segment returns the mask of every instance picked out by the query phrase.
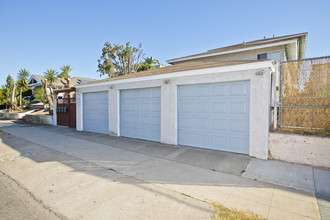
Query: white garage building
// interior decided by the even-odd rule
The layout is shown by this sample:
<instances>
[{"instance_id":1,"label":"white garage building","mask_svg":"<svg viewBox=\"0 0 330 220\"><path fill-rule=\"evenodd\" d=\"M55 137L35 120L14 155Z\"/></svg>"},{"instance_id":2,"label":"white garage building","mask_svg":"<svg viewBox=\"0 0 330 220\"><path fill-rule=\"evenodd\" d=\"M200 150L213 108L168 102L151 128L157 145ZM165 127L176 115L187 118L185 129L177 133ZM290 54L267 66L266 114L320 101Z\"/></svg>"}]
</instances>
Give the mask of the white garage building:
<instances>
[{"instance_id":1,"label":"white garage building","mask_svg":"<svg viewBox=\"0 0 330 220\"><path fill-rule=\"evenodd\" d=\"M268 147L271 75L274 70L273 61L228 61L206 62L198 62L189 62L152 70L140 72L114 78L90 82L76 86L77 124L77 130L94 132L153 141L169 144L182 145L240 153L263 159L268 159Z\"/></svg>"}]
</instances>

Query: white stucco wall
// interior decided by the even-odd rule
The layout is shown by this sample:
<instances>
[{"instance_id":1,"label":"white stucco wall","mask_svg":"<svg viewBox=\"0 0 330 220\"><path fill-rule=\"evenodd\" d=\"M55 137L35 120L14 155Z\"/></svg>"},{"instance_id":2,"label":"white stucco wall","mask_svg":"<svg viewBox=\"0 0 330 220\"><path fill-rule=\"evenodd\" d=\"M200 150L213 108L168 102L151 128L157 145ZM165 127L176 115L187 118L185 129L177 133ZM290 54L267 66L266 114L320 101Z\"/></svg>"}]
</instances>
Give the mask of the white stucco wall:
<instances>
[{"instance_id":1,"label":"white stucco wall","mask_svg":"<svg viewBox=\"0 0 330 220\"><path fill-rule=\"evenodd\" d=\"M252 50L227 54L211 56L210 57L200 58L194 59L194 61L226 61L245 60L257 60L257 55L259 54L275 52L280 52L280 60L285 62L286 58L285 45L270 47L265 48ZM188 61L180 61L175 63L181 63L186 62ZM187 60L190 61L192 60Z\"/></svg>"},{"instance_id":2,"label":"white stucco wall","mask_svg":"<svg viewBox=\"0 0 330 220\"><path fill-rule=\"evenodd\" d=\"M330 169L330 138L313 135L305 135L286 133L274 132L270 132L270 143L269 147L270 155L269 155L271 159L281 160L290 162L303 164L321 167Z\"/></svg>"},{"instance_id":3,"label":"white stucco wall","mask_svg":"<svg viewBox=\"0 0 330 220\"><path fill-rule=\"evenodd\" d=\"M253 157L264 159L268 159L269 125L270 95L271 74L274 65L269 61L231 66L210 68L173 73L134 78L103 82L96 84L89 84L77 86L77 96L76 100L77 110L77 130L83 130L82 117L82 97L84 92L109 91L109 135L120 136L119 117L119 98L120 90L138 88L157 87L161 87L161 142L168 144L177 144L177 86L180 85L205 83L237 81L246 80L250 80L250 120L249 155ZM255 75L259 71L263 71L263 75Z\"/></svg>"}]
</instances>

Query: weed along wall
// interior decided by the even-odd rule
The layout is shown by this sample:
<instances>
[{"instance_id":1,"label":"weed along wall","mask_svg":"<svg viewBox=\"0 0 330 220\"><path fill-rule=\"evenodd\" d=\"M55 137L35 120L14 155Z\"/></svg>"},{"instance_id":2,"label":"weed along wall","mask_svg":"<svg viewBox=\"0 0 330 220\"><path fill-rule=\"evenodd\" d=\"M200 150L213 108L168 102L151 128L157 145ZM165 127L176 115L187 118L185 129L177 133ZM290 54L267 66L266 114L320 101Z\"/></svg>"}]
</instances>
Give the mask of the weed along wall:
<instances>
[{"instance_id":1,"label":"weed along wall","mask_svg":"<svg viewBox=\"0 0 330 220\"><path fill-rule=\"evenodd\" d=\"M182 145L241 153L263 159L268 159L269 122L271 73L275 70L271 61L248 62L237 64L218 62L213 62L211 67L189 64L167 67L155 70L135 73L130 76L120 77L116 79L102 80L76 86L77 118L77 130L82 131L94 130L99 133L104 133L115 136L122 136L160 142L167 144Z\"/></svg>"}]
</instances>

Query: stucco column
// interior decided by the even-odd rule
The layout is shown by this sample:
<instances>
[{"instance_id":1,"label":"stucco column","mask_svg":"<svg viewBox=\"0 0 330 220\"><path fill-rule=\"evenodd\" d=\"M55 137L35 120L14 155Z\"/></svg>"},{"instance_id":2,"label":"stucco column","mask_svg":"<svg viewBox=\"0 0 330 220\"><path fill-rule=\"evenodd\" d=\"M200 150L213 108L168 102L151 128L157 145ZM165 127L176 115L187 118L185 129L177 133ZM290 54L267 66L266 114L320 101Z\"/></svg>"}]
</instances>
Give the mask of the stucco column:
<instances>
[{"instance_id":1,"label":"stucco column","mask_svg":"<svg viewBox=\"0 0 330 220\"><path fill-rule=\"evenodd\" d=\"M114 136L119 136L119 96L120 90L117 89L116 86L112 85L110 86L109 95L109 102L108 100L109 105L108 110L109 108L109 135Z\"/></svg>"},{"instance_id":2,"label":"stucco column","mask_svg":"<svg viewBox=\"0 0 330 220\"><path fill-rule=\"evenodd\" d=\"M251 77L250 94L250 147L249 154L250 156L262 159L268 159L269 133L269 125L270 105L271 83L271 73L270 69L264 69L262 75L257 75L253 74Z\"/></svg>"},{"instance_id":3,"label":"stucco column","mask_svg":"<svg viewBox=\"0 0 330 220\"><path fill-rule=\"evenodd\" d=\"M176 145L177 143L177 87L173 80L163 80L161 88L161 143L171 144Z\"/></svg>"},{"instance_id":4,"label":"stucco column","mask_svg":"<svg viewBox=\"0 0 330 220\"><path fill-rule=\"evenodd\" d=\"M76 90L76 129L77 131L81 131L83 130L83 126L82 121L83 121L82 116L82 110L83 112L82 105L82 96L83 94L78 90Z\"/></svg>"},{"instance_id":5,"label":"stucco column","mask_svg":"<svg viewBox=\"0 0 330 220\"><path fill-rule=\"evenodd\" d=\"M56 126L57 126L57 99L53 99L53 125Z\"/></svg>"}]
</instances>

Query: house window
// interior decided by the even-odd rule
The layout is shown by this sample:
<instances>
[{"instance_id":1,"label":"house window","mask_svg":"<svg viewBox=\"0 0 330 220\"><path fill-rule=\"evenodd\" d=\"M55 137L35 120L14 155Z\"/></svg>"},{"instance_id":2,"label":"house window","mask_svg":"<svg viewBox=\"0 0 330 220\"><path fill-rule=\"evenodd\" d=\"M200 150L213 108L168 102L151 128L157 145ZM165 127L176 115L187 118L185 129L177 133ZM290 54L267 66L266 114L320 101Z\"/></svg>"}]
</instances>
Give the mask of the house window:
<instances>
[{"instance_id":1,"label":"house window","mask_svg":"<svg viewBox=\"0 0 330 220\"><path fill-rule=\"evenodd\" d=\"M272 52L259 54L257 55L257 59L259 60L268 59L276 61L280 61L280 51L275 51L277 52Z\"/></svg>"},{"instance_id":2,"label":"house window","mask_svg":"<svg viewBox=\"0 0 330 220\"><path fill-rule=\"evenodd\" d=\"M31 79L29 84L33 84L38 82L34 79Z\"/></svg>"},{"instance_id":3,"label":"house window","mask_svg":"<svg viewBox=\"0 0 330 220\"><path fill-rule=\"evenodd\" d=\"M264 54L258 54L257 57L258 60L267 59L267 53L262 53Z\"/></svg>"}]
</instances>

